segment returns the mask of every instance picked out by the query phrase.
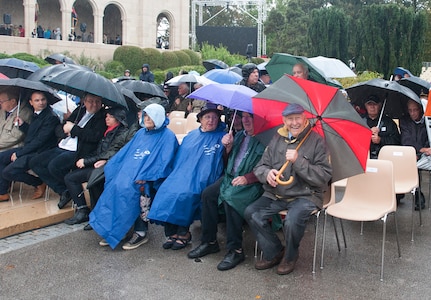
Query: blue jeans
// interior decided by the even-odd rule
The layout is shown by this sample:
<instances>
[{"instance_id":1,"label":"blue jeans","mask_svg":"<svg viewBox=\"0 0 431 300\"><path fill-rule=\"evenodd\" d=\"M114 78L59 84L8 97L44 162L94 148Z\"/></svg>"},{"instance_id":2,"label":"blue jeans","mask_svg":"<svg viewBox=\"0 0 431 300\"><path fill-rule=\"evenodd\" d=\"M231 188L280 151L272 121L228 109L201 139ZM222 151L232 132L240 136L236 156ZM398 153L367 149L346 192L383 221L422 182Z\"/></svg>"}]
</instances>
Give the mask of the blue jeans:
<instances>
[{"instance_id":1,"label":"blue jeans","mask_svg":"<svg viewBox=\"0 0 431 300\"><path fill-rule=\"evenodd\" d=\"M318 208L312 201L302 198L298 198L289 202L281 200L275 200L262 196L246 208L244 215L245 219L248 223L258 243L260 248L263 252L263 256L265 260L272 260L283 248L281 241L272 229L269 219L274 215L283 210L289 210L283 222L283 230L286 242L285 257L288 261L292 261L297 257L299 246L305 230L306 224L310 217L312 212Z\"/></svg>"}]
</instances>

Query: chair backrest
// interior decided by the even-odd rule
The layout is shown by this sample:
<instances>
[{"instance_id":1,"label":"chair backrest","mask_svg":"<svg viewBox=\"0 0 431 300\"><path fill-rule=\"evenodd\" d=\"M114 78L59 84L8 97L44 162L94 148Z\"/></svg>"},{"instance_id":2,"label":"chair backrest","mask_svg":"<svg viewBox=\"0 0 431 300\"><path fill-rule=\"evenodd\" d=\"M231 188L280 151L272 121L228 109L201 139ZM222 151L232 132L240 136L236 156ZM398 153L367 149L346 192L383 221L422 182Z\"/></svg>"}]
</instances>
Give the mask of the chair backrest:
<instances>
[{"instance_id":1,"label":"chair backrest","mask_svg":"<svg viewBox=\"0 0 431 300\"><path fill-rule=\"evenodd\" d=\"M368 159L367 162L366 172L361 174L350 177L347 179L347 183L344 195L341 201L347 205L351 202L356 207L359 203L361 207L372 207L382 212L382 216L386 213L396 211L396 200L394 184L393 163L387 160ZM362 211L361 215L357 215L356 211L352 210L353 211L345 211L346 219L359 221L376 220L376 218L369 219Z\"/></svg>"},{"instance_id":2,"label":"chair backrest","mask_svg":"<svg viewBox=\"0 0 431 300\"><path fill-rule=\"evenodd\" d=\"M200 127L201 123L197 122L196 118L187 118L187 122L185 130L187 134L188 133L191 131Z\"/></svg>"},{"instance_id":3,"label":"chair backrest","mask_svg":"<svg viewBox=\"0 0 431 300\"><path fill-rule=\"evenodd\" d=\"M186 128L187 120L184 118L172 118L169 123L167 127L172 130L175 134L185 134L186 132Z\"/></svg>"},{"instance_id":4,"label":"chair backrest","mask_svg":"<svg viewBox=\"0 0 431 300\"><path fill-rule=\"evenodd\" d=\"M419 179L417 167L416 162L416 151L414 147L410 146L404 146L388 145L382 147L379 152L378 159L388 160L392 161L394 170L395 189L395 193L400 194L411 192L415 188L419 186Z\"/></svg>"},{"instance_id":5,"label":"chair backrest","mask_svg":"<svg viewBox=\"0 0 431 300\"><path fill-rule=\"evenodd\" d=\"M169 119L178 118L185 118L185 111L171 111L169 114Z\"/></svg>"}]
</instances>

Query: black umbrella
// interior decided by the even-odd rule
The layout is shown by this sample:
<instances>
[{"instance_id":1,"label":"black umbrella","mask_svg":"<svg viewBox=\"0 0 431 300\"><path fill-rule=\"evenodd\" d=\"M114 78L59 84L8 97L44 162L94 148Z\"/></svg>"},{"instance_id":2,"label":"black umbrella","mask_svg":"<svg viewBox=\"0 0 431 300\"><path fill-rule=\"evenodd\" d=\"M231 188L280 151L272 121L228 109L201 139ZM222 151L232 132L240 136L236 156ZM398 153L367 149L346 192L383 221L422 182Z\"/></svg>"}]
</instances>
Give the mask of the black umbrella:
<instances>
[{"instance_id":1,"label":"black umbrella","mask_svg":"<svg viewBox=\"0 0 431 300\"><path fill-rule=\"evenodd\" d=\"M53 76L61 72L66 71L75 70L77 69L91 71L91 69L85 66L69 64L57 64L55 65L47 66L35 71L34 73L30 74L27 78L28 80L39 81L44 77L47 76Z\"/></svg>"},{"instance_id":2,"label":"black umbrella","mask_svg":"<svg viewBox=\"0 0 431 300\"><path fill-rule=\"evenodd\" d=\"M137 116L138 108L142 101L138 98L136 96L132 91L124 87L118 83L113 84L120 92L124 97L126 100L128 109L127 114L127 122L130 127L136 120Z\"/></svg>"},{"instance_id":3,"label":"black umbrella","mask_svg":"<svg viewBox=\"0 0 431 300\"><path fill-rule=\"evenodd\" d=\"M151 104L159 104L164 107L165 111L167 112L169 107L169 103L167 99L163 98L155 97L153 97L151 98L141 102L138 106L139 109L142 110Z\"/></svg>"},{"instance_id":4,"label":"black umbrella","mask_svg":"<svg viewBox=\"0 0 431 300\"><path fill-rule=\"evenodd\" d=\"M59 53L54 53L56 54L52 54L46 57L45 60L46 61L51 64L55 65L56 64L66 63L67 64L71 64L75 65L76 64L73 59L63 54Z\"/></svg>"},{"instance_id":5,"label":"black umbrella","mask_svg":"<svg viewBox=\"0 0 431 300\"><path fill-rule=\"evenodd\" d=\"M206 69L208 71L212 69L225 69L229 67L227 64L220 60L216 59L207 59L209 60L204 60L202 63L203 65Z\"/></svg>"},{"instance_id":6,"label":"black umbrella","mask_svg":"<svg viewBox=\"0 0 431 300\"><path fill-rule=\"evenodd\" d=\"M413 77L409 77L403 78L397 82L402 85L407 87L413 91L419 96L422 94L424 94L428 95L431 87L431 84L427 81L415 76L411 76Z\"/></svg>"},{"instance_id":7,"label":"black umbrella","mask_svg":"<svg viewBox=\"0 0 431 300\"><path fill-rule=\"evenodd\" d=\"M236 66L232 67L227 68L229 69L229 70L238 74L242 76L242 69Z\"/></svg>"},{"instance_id":8,"label":"black umbrella","mask_svg":"<svg viewBox=\"0 0 431 300\"><path fill-rule=\"evenodd\" d=\"M420 104L421 104L419 97L410 89L397 83L396 81L390 81L378 78L356 84L346 89L347 92L352 104L364 108L364 105L370 95L376 95L384 104L384 114L392 118L400 118L407 115L407 103L410 99L415 101Z\"/></svg>"},{"instance_id":9,"label":"black umbrella","mask_svg":"<svg viewBox=\"0 0 431 300\"><path fill-rule=\"evenodd\" d=\"M20 100L25 99L29 97L32 92L37 91L41 91L46 94L49 105L51 105L63 99L59 96L58 96L56 92L51 88L41 82L35 81L19 78L15 78L11 79L0 79L0 88L15 87L20 87Z\"/></svg>"},{"instance_id":10,"label":"black umbrella","mask_svg":"<svg viewBox=\"0 0 431 300\"><path fill-rule=\"evenodd\" d=\"M14 58L7 58L3 59L0 59L0 72L9 77L10 78L26 78L32 73L39 69L40 69L40 67L34 63Z\"/></svg>"},{"instance_id":11,"label":"black umbrella","mask_svg":"<svg viewBox=\"0 0 431 300\"><path fill-rule=\"evenodd\" d=\"M76 69L78 70L71 70L66 72L62 72L52 76L45 76L41 81L56 89L65 91L66 92L83 98L88 93L101 97L104 104L110 106L117 106L119 105L127 108L127 104L124 97L111 81L96 73L91 71Z\"/></svg>"},{"instance_id":12,"label":"black umbrella","mask_svg":"<svg viewBox=\"0 0 431 300\"><path fill-rule=\"evenodd\" d=\"M167 98L162 89L156 84L138 80L122 80L124 81L119 82L120 85L132 91L140 100L144 100L153 97Z\"/></svg>"}]
</instances>

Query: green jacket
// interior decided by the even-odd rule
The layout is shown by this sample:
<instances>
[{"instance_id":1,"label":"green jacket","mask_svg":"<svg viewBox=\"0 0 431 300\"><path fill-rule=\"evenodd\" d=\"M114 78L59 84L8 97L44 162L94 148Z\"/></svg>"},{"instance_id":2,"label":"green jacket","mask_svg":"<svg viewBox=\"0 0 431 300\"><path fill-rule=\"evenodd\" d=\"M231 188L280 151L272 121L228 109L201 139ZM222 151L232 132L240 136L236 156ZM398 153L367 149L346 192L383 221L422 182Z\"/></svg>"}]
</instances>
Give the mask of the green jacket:
<instances>
[{"instance_id":1,"label":"green jacket","mask_svg":"<svg viewBox=\"0 0 431 300\"><path fill-rule=\"evenodd\" d=\"M254 167L260 160L265 148L255 137L251 137L248 146L246 154L237 169L236 173L232 175L235 159L240 149L240 146L245 137L243 131L239 131L235 136L231 154L229 157L223 181L222 181L220 189L219 204L225 201L237 211L242 217L246 207L260 197L263 192L262 185L253 174L248 174L252 176L246 176L249 184L242 186L232 186L231 181L238 176L243 176L249 173L252 173ZM255 179L251 181L250 177Z\"/></svg>"}]
</instances>

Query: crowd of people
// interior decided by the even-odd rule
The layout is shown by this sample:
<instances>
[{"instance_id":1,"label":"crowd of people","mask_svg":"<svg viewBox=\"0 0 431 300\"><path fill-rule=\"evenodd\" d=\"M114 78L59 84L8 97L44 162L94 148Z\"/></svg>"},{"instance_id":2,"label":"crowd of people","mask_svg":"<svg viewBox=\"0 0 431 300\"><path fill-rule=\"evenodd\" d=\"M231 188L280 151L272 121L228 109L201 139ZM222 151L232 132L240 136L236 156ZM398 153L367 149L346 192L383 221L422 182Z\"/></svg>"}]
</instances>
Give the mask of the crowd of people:
<instances>
[{"instance_id":1,"label":"crowd of people","mask_svg":"<svg viewBox=\"0 0 431 300\"><path fill-rule=\"evenodd\" d=\"M48 185L59 196L58 208L62 209L72 200L76 208L74 216L64 222L71 225L87 222L84 230L94 230L101 236L100 245L115 248L124 240L123 250L134 250L147 242L150 224L163 226L166 239L161 246L165 249L179 250L187 247L193 239L190 227L197 219L202 227L199 245L187 253L188 258L195 259L220 251L217 235L219 221L226 221L226 254L216 268L221 271L232 269L245 260L243 244L243 227L246 222L263 252L263 258L255 262L255 269L262 270L277 266L276 272L281 275L288 274L294 270L299 256L299 246L311 213L322 208L322 202L332 175L329 152L323 138L314 132L303 107L297 104L288 104L279 117L283 123L267 146L254 136L253 114L249 112L238 112L236 120L226 119L235 124L233 132L221 119L224 108L205 102L192 101L187 97L193 89L201 88L199 84L182 83L174 89L166 83L174 74L167 74L163 89L171 104L169 109L155 103L138 108L135 123L128 123L125 109L119 107L104 108L102 97L88 93L82 99L82 104L66 115L61 123L47 103L47 95L43 92L33 92L21 105L17 116L19 89L12 87L0 90L0 201L8 201L10 182L15 181L23 182L34 187L33 200L42 197ZM384 117L378 122L383 100L373 94L366 99L364 119L372 133L370 143L370 158L377 158L380 148L388 144L412 145L417 150L418 158L431 155L431 150L426 132L422 106L412 100L408 104L408 118L400 120L400 131L392 119ZM180 146L175 135L168 127L171 110L182 110L187 113L196 112L200 127L187 133ZM242 79L237 84L246 86L258 92L265 90L270 80L263 84L260 74L269 77L268 73L261 73L255 64L247 63L242 68ZM271 227L279 211L288 211L283 221L284 245ZM280 184L276 177L285 161L291 162L281 177L295 177L293 184ZM293 76L308 79L308 67L298 64L293 67ZM139 80L155 82L148 64L143 64ZM88 182L89 202L84 198L83 182ZM90 184L95 175L103 175Z\"/></svg>"}]
</instances>

